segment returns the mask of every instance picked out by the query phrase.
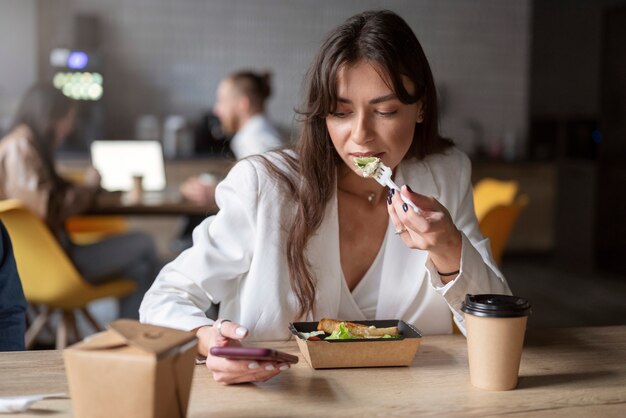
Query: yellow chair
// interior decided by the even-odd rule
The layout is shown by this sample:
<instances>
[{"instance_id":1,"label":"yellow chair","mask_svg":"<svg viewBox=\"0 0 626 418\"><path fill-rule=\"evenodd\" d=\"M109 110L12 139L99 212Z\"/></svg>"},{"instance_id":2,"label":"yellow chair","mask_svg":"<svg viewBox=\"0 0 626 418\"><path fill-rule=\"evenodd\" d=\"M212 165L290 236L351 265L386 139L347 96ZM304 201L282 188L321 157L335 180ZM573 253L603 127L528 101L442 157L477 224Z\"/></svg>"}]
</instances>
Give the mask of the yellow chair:
<instances>
[{"instance_id":1,"label":"yellow chair","mask_svg":"<svg viewBox=\"0 0 626 418\"><path fill-rule=\"evenodd\" d=\"M509 205L513 203L518 190L518 183L514 180L500 180L493 178L484 178L477 182L474 188L474 203L476 215L480 223L489 210L498 205Z\"/></svg>"},{"instance_id":2,"label":"yellow chair","mask_svg":"<svg viewBox=\"0 0 626 418\"><path fill-rule=\"evenodd\" d=\"M512 230L521 212L527 205L529 201L528 196L524 195L520 195L512 203L497 205L487 211L479 222L479 227L482 234L490 239L492 252L493 257L497 264L501 266L502 256Z\"/></svg>"},{"instance_id":3,"label":"yellow chair","mask_svg":"<svg viewBox=\"0 0 626 418\"><path fill-rule=\"evenodd\" d=\"M121 278L97 286L89 283L82 277L48 228L45 223L16 200L1 200L0 205L0 217L9 232L13 245L18 270L26 298L35 308L37 315L30 325L26 333L26 347L30 348L39 334L47 323L53 313L60 312L62 316L56 331L56 349L63 349L68 342L68 334L72 333L74 341L81 339L77 332L75 312L79 310L97 331L103 330L86 309L88 303L101 298L114 297L119 298L131 294L137 286L133 281Z\"/></svg>"},{"instance_id":4,"label":"yellow chair","mask_svg":"<svg viewBox=\"0 0 626 418\"><path fill-rule=\"evenodd\" d=\"M128 228L127 219L121 216L98 216L82 215L68 218L65 223L66 230L73 242L79 244L86 244L95 242L104 238L110 235L127 232Z\"/></svg>"}]
</instances>

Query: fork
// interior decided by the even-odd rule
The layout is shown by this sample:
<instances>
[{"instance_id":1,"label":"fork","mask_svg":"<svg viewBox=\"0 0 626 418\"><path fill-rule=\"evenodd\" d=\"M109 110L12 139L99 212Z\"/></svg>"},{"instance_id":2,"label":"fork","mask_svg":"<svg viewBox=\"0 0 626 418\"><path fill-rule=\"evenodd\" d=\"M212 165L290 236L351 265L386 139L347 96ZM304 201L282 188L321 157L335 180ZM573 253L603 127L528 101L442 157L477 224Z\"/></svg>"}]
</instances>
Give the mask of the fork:
<instances>
[{"instance_id":1,"label":"fork","mask_svg":"<svg viewBox=\"0 0 626 418\"><path fill-rule=\"evenodd\" d=\"M400 193L400 188L391 178L392 170L381 162L379 162L377 169L373 176L377 182L383 186L387 186L391 189L397 190L402 200L413 209L416 214L421 214L420 209L412 202L410 200Z\"/></svg>"}]
</instances>

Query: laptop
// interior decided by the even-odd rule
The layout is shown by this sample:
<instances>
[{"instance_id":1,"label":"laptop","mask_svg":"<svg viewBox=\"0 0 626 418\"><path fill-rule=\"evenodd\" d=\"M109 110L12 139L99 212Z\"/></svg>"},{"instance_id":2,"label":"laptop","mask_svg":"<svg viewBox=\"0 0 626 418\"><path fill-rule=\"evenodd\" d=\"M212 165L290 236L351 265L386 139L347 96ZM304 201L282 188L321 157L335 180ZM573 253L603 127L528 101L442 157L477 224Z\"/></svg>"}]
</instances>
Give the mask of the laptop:
<instances>
[{"instance_id":1,"label":"laptop","mask_svg":"<svg viewBox=\"0 0 626 418\"><path fill-rule=\"evenodd\" d=\"M92 142L90 149L92 164L102 177L101 186L108 191L130 191L133 184L133 176L139 175L143 176L143 189L147 191L161 191L165 189L166 182L163 153L161 144L157 141L137 140L99 140Z\"/></svg>"}]
</instances>

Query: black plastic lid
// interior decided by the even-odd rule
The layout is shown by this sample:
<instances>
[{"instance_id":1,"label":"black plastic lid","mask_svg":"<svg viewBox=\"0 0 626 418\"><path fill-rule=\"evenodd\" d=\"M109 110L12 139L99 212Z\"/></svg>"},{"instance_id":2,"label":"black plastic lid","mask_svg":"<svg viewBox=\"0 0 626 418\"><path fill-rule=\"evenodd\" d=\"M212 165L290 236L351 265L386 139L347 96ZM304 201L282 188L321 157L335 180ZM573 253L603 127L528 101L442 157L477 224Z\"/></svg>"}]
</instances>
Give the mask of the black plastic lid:
<instances>
[{"instance_id":1,"label":"black plastic lid","mask_svg":"<svg viewBox=\"0 0 626 418\"><path fill-rule=\"evenodd\" d=\"M519 317L531 315L531 307L527 299L519 297L507 295L491 294L485 294L475 295L467 294L461 308L463 312L476 316L501 318L506 317Z\"/></svg>"}]
</instances>

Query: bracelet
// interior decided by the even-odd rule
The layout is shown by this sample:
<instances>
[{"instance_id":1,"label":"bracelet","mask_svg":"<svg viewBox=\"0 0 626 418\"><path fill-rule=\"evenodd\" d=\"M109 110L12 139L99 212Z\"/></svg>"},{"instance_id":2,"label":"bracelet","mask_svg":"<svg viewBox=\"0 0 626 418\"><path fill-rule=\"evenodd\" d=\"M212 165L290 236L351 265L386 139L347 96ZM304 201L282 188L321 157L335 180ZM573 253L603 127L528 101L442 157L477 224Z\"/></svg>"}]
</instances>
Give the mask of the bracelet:
<instances>
[{"instance_id":1,"label":"bracelet","mask_svg":"<svg viewBox=\"0 0 626 418\"><path fill-rule=\"evenodd\" d=\"M440 275L438 276L455 276L459 274L460 270L457 270L452 272L446 273L442 273L438 271L436 272Z\"/></svg>"}]
</instances>

